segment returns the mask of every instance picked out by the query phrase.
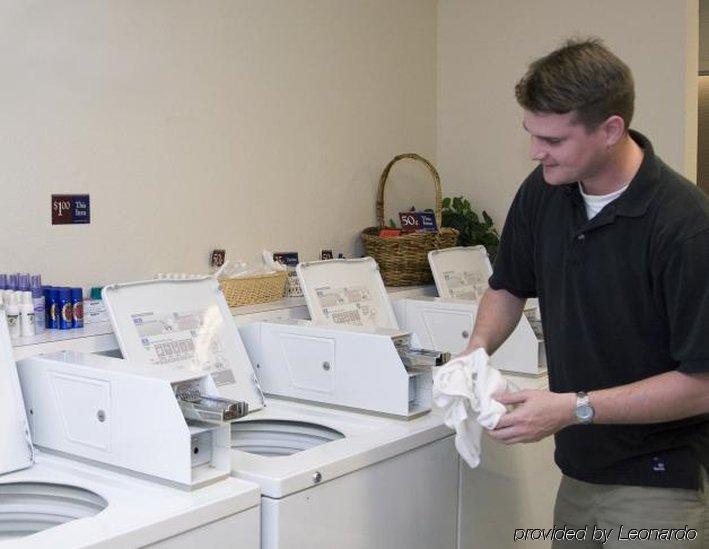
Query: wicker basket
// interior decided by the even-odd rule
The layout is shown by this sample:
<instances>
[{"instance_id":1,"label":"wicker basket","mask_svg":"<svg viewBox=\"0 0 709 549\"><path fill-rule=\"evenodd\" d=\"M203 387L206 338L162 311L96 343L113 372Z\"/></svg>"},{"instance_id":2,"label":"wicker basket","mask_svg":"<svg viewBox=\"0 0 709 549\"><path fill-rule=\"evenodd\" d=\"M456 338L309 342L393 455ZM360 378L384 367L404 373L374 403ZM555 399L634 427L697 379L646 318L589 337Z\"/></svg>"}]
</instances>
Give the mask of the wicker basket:
<instances>
[{"instance_id":1,"label":"wicker basket","mask_svg":"<svg viewBox=\"0 0 709 549\"><path fill-rule=\"evenodd\" d=\"M441 227L442 213L442 195L440 177L432 164L418 154L408 153L396 156L387 164L380 178L376 206L376 211L378 226L365 229L361 234L366 254L374 258L378 263L384 283L389 286L406 286L432 283L433 279L427 257L428 251L456 246L459 232L456 229ZM394 237L384 238L378 235L381 228L384 228L384 192L387 179L392 166L401 159L412 159L423 163L429 170L433 179L435 190L435 217L439 232L426 232L412 233Z\"/></svg>"},{"instance_id":2,"label":"wicker basket","mask_svg":"<svg viewBox=\"0 0 709 549\"><path fill-rule=\"evenodd\" d=\"M284 292L287 280L287 274L285 270L273 273L245 277L223 278L219 279L220 286L223 293L229 306L234 307L252 304L265 303L281 299L284 296Z\"/></svg>"},{"instance_id":3,"label":"wicker basket","mask_svg":"<svg viewBox=\"0 0 709 549\"><path fill-rule=\"evenodd\" d=\"M285 294L288 297L301 297L304 295L301 287L299 281L298 277L295 270L288 272L287 282Z\"/></svg>"}]
</instances>

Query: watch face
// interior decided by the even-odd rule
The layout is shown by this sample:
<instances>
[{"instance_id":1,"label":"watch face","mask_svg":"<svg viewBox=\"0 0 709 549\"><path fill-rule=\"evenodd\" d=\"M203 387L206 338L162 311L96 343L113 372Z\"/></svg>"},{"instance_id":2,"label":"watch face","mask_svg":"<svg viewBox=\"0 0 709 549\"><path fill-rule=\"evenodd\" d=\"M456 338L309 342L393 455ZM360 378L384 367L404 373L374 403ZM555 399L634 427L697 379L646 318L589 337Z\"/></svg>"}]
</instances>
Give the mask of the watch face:
<instances>
[{"instance_id":1,"label":"watch face","mask_svg":"<svg viewBox=\"0 0 709 549\"><path fill-rule=\"evenodd\" d=\"M593 408L589 405L582 405L576 408L576 415L580 422L589 422L593 419L594 413Z\"/></svg>"}]
</instances>

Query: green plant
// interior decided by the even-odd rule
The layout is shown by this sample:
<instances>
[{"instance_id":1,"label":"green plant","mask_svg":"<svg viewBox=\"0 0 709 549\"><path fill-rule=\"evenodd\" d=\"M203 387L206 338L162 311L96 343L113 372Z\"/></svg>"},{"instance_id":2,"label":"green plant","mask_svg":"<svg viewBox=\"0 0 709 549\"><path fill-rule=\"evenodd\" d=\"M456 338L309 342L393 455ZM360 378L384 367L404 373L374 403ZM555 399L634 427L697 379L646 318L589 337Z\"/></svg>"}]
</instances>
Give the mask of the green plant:
<instances>
[{"instance_id":1,"label":"green plant","mask_svg":"<svg viewBox=\"0 0 709 549\"><path fill-rule=\"evenodd\" d=\"M443 199L442 226L453 228L459 231L458 245L465 246L484 245L492 262L494 260L499 244L499 235L493 225L493 221L485 210L481 213L483 220L472 210L470 201L461 196L453 198L447 197Z\"/></svg>"}]
</instances>

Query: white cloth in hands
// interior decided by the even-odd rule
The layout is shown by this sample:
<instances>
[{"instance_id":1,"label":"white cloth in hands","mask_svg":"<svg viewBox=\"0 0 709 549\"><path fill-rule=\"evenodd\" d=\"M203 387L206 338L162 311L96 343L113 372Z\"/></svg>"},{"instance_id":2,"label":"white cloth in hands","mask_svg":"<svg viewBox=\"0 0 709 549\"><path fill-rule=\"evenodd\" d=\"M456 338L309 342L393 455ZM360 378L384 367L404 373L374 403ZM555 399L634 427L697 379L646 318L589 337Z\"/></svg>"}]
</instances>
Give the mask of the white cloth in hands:
<instances>
[{"instance_id":1,"label":"white cloth in hands","mask_svg":"<svg viewBox=\"0 0 709 549\"><path fill-rule=\"evenodd\" d=\"M480 464L482 428L494 429L501 417L507 411L505 406L492 398L493 394L507 392L512 389L510 382L495 368L489 366L489 358L485 350L481 348L471 353L454 359L433 371L433 405L443 412L445 424L456 431L455 442L456 449L472 469Z\"/></svg>"}]
</instances>

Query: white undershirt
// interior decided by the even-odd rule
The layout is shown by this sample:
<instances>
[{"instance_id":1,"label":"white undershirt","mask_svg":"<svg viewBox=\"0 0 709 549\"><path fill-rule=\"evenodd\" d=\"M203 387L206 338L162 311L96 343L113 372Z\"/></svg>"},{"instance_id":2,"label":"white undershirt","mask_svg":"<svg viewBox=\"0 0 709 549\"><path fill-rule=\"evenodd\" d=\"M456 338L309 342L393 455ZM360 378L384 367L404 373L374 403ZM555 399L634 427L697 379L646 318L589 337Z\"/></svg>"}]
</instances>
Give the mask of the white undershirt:
<instances>
[{"instance_id":1,"label":"white undershirt","mask_svg":"<svg viewBox=\"0 0 709 549\"><path fill-rule=\"evenodd\" d=\"M584 200L587 214L589 220L596 216L605 206L616 199L627 189L629 185L626 185L618 190L606 195L588 195L584 193L582 184L579 185L579 190Z\"/></svg>"}]
</instances>

